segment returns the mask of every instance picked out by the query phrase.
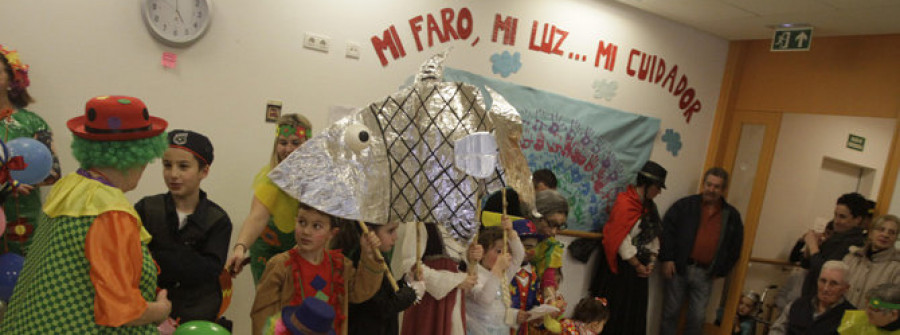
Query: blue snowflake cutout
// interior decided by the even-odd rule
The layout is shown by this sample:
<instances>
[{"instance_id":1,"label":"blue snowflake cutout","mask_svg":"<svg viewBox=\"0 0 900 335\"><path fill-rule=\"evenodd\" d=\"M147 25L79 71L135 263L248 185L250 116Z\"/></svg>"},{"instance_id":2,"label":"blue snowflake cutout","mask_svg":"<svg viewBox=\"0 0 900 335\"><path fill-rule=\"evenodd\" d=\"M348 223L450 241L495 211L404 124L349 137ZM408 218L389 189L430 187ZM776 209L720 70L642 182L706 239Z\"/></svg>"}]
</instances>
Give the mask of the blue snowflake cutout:
<instances>
[{"instance_id":1,"label":"blue snowflake cutout","mask_svg":"<svg viewBox=\"0 0 900 335\"><path fill-rule=\"evenodd\" d=\"M594 98L599 99L604 99L607 101L611 101L613 97L615 97L618 87L618 83L615 81L611 81L604 79L602 80L595 80L593 84L594 92Z\"/></svg>"},{"instance_id":2,"label":"blue snowflake cutout","mask_svg":"<svg viewBox=\"0 0 900 335\"><path fill-rule=\"evenodd\" d=\"M678 152L682 147L681 137L679 133L670 128L665 130L665 132L661 139L666 143L666 150L670 152L675 156L677 156Z\"/></svg>"},{"instance_id":3,"label":"blue snowflake cutout","mask_svg":"<svg viewBox=\"0 0 900 335\"><path fill-rule=\"evenodd\" d=\"M490 59L492 63L492 69L493 73L498 74L505 78L509 76L510 74L515 73L521 68L522 64L520 61L520 52L515 52L514 54L510 54L508 50L501 53L496 53L491 56Z\"/></svg>"}]
</instances>

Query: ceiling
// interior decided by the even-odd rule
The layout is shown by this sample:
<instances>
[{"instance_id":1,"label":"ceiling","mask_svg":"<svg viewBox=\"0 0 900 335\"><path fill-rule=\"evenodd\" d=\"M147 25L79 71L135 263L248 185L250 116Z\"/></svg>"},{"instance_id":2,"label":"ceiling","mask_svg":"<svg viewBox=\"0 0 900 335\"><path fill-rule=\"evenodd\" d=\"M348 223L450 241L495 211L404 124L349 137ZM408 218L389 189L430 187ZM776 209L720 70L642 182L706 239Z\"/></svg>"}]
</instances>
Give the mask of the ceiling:
<instances>
[{"instance_id":1,"label":"ceiling","mask_svg":"<svg viewBox=\"0 0 900 335\"><path fill-rule=\"evenodd\" d=\"M617 1L730 40L765 39L772 38L775 26L782 24L810 24L814 29L814 36L871 35L900 33L900 1L896 0L615 0Z\"/></svg>"}]
</instances>

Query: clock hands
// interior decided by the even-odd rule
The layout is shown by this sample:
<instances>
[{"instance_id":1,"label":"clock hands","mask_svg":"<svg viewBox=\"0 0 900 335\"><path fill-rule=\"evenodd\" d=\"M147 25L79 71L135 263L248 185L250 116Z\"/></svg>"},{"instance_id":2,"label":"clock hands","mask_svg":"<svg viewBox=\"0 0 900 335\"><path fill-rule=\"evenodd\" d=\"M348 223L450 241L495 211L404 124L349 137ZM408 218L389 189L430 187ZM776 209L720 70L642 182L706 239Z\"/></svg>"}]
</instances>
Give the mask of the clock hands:
<instances>
[{"instance_id":1,"label":"clock hands","mask_svg":"<svg viewBox=\"0 0 900 335\"><path fill-rule=\"evenodd\" d=\"M178 3L178 0L175 0L175 12L177 17L182 24L184 23L183 17L181 16Z\"/></svg>"}]
</instances>

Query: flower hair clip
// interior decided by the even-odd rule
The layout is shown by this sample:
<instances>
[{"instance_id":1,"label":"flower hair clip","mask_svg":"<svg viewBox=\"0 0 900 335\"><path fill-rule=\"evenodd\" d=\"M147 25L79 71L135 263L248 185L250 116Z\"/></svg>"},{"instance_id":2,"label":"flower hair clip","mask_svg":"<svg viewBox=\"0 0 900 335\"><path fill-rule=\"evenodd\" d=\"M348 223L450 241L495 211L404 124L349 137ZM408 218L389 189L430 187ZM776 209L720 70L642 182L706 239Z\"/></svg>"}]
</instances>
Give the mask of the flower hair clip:
<instances>
[{"instance_id":1,"label":"flower hair clip","mask_svg":"<svg viewBox=\"0 0 900 335\"><path fill-rule=\"evenodd\" d=\"M608 305L607 299L602 297L594 297L594 300L599 302L604 306L608 306L607 303Z\"/></svg>"},{"instance_id":2,"label":"flower hair clip","mask_svg":"<svg viewBox=\"0 0 900 335\"><path fill-rule=\"evenodd\" d=\"M29 65L22 63L18 53L16 50L8 48L0 43L0 54L3 54L14 74L14 84L24 88L30 86L30 82L28 75Z\"/></svg>"}]
</instances>

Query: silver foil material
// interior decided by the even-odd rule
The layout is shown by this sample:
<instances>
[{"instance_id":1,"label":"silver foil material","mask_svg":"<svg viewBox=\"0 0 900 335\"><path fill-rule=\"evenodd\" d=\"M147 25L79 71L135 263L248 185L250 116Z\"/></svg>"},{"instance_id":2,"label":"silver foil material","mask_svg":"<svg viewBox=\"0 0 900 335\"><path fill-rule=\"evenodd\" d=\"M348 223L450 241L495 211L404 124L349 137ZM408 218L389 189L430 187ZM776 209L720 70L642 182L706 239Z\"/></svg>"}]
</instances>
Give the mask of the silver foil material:
<instances>
[{"instance_id":1,"label":"silver foil material","mask_svg":"<svg viewBox=\"0 0 900 335\"><path fill-rule=\"evenodd\" d=\"M481 183L488 193L502 188L504 172L512 178L514 188L526 199L533 199L530 172L517 143L509 142L521 134L521 119L515 109L493 92L494 105L490 112L485 111L482 97L476 87L462 83L441 82L438 76L443 72L442 62L447 54L440 54L426 61L415 83L340 120L314 136L269 173L271 180L286 192L308 205L335 216L374 223L401 222L436 222L442 224L456 240L469 241L477 230L478 224L475 220L475 200ZM483 181L477 181L454 166L454 142L470 133L495 130L495 125L499 125L500 165L492 176ZM362 150L354 151L350 144L359 134L345 134L349 126L359 132L360 127L352 124L361 124L368 129L368 140Z\"/></svg>"},{"instance_id":2,"label":"silver foil material","mask_svg":"<svg viewBox=\"0 0 900 335\"><path fill-rule=\"evenodd\" d=\"M526 203L528 208L533 209L535 202L535 194L532 181L532 174L529 168L527 160L520 146L523 132L521 116L510 103L498 93L486 86L487 91L491 95L492 105L489 115L494 126L494 135L497 141L499 152L499 162L504 172L504 182L517 191L520 201Z\"/></svg>"}]
</instances>

